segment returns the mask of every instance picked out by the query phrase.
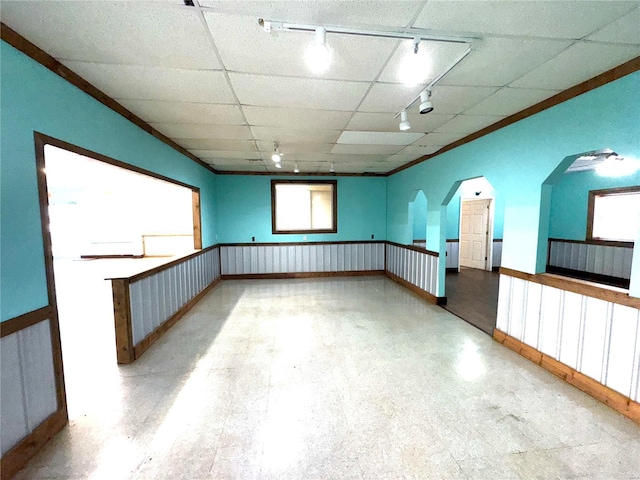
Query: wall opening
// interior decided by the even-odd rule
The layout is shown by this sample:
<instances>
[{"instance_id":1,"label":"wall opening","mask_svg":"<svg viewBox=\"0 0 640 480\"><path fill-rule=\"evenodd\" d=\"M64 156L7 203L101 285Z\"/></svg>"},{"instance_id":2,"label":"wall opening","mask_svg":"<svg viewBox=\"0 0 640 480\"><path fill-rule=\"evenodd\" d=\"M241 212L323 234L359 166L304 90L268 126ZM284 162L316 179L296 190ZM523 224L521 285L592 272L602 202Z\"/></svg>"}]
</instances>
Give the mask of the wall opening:
<instances>
[{"instance_id":1,"label":"wall opening","mask_svg":"<svg viewBox=\"0 0 640 480\"><path fill-rule=\"evenodd\" d=\"M422 190L418 190L413 201L409 205L410 218L412 218L412 245L417 247L426 248L427 238L426 234L427 230L427 198Z\"/></svg>"}]
</instances>

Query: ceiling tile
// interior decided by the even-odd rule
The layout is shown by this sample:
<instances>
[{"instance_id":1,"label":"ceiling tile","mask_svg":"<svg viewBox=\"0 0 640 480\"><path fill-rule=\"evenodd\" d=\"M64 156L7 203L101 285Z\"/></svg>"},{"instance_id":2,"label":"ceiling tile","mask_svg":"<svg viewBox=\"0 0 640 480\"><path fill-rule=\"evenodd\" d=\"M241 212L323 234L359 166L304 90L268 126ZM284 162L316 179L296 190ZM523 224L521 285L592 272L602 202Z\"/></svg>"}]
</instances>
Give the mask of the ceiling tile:
<instances>
[{"instance_id":1,"label":"ceiling tile","mask_svg":"<svg viewBox=\"0 0 640 480\"><path fill-rule=\"evenodd\" d=\"M412 100L418 95L425 85L411 86L407 86L399 84L394 84L376 83L371 89L357 111L370 112L396 113L400 111Z\"/></svg>"},{"instance_id":2,"label":"ceiling tile","mask_svg":"<svg viewBox=\"0 0 640 480\"><path fill-rule=\"evenodd\" d=\"M442 79L440 85L503 86L517 79L553 57L571 45L571 41L522 39L516 38L487 38L477 44L471 54L467 57Z\"/></svg>"},{"instance_id":3,"label":"ceiling tile","mask_svg":"<svg viewBox=\"0 0 640 480\"><path fill-rule=\"evenodd\" d=\"M496 92L465 112L465 114L474 115L511 115L542 101L561 91L559 90L521 89L505 87Z\"/></svg>"},{"instance_id":4,"label":"ceiling tile","mask_svg":"<svg viewBox=\"0 0 640 480\"><path fill-rule=\"evenodd\" d=\"M384 160L385 163L391 163L402 164L407 163L414 160L419 157L419 155L399 154L393 154L395 155L391 155Z\"/></svg>"},{"instance_id":5,"label":"ceiling tile","mask_svg":"<svg viewBox=\"0 0 640 480\"><path fill-rule=\"evenodd\" d=\"M190 9L176 8L142 2L46 2L2 2L2 16L5 23L56 58L100 63L157 66L192 69L221 69L205 29L202 25L196 12Z\"/></svg>"},{"instance_id":6,"label":"ceiling tile","mask_svg":"<svg viewBox=\"0 0 640 480\"><path fill-rule=\"evenodd\" d=\"M262 106L319 109L349 111L355 109L364 95L368 87L368 83L299 78L285 77L278 77L229 73L232 83L241 104Z\"/></svg>"},{"instance_id":7,"label":"ceiling tile","mask_svg":"<svg viewBox=\"0 0 640 480\"><path fill-rule=\"evenodd\" d=\"M243 110L249 124L253 126L260 126L290 128L303 130L308 129L342 129L347 125L352 114L352 112L321 110L267 107L243 106Z\"/></svg>"},{"instance_id":8,"label":"ceiling tile","mask_svg":"<svg viewBox=\"0 0 640 480\"><path fill-rule=\"evenodd\" d=\"M426 155L430 155L436 152L442 148L442 146L424 146L412 145L406 147L399 152L399 154L404 155L412 155L416 158Z\"/></svg>"},{"instance_id":9,"label":"ceiling tile","mask_svg":"<svg viewBox=\"0 0 640 480\"><path fill-rule=\"evenodd\" d=\"M635 46L588 43L576 43L549 61L514 82L509 86L526 88L567 89L636 57L640 54L640 48Z\"/></svg>"},{"instance_id":10,"label":"ceiling tile","mask_svg":"<svg viewBox=\"0 0 640 480\"><path fill-rule=\"evenodd\" d=\"M266 32L258 25L256 17L208 13L204 13L226 69L232 71L267 75L324 78L347 80L374 81L396 44L398 40L360 37L332 34L327 34L327 46L331 54L331 65L324 73L317 74L308 69L305 63L305 55L308 47L315 42L314 32ZM244 41L238 39L252 39L249 45Z\"/></svg>"},{"instance_id":11,"label":"ceiling tile","mask_svg":"<svg viewBox=\"0 0 640 480\"><path fill-rule=\"evenodd\" d=\"M614 21L600 30L588 36L587 39L595 41L621 43L640 44L640 6L626 15Z\"/></svg>"},{"instance_id":12,"label":"ceiling tile","mask_svg":"<svg viewBox=\"0 0 640 480\"><path fill-rule=\"evenodd\" d=\"M173 140L185 148L192 150L210 150L233 151L256 151L255 142L248 140L213 139L207 138L174 138Z\"/></svg>"},{"instance_id":13,"label":"ceiling tile","mask_svg":"<svg viewBox=\"0 0 640 480\"><path fill-rule=\"evenodd\" d=\"M214 104L187 102L159 101L151 100L118 100L121 104L147 122L190 123L225 125L241 125L245 124L240 107L236 105L222 104Z\"/></svg>"},{"instance_id":14,"label":"ceiling tile","mask_svg":"<svg viewBox=\"0 0 640 480\"><path fill-rule=\"evenodd\" d=\"M261 157L260 152L256 151L232 151L210 150L204 150L190 149L189 151L195 155L200 158L239 159L260 159Z\"/></svg>"},{"instance_id":15,"label":"ceiling tile","mask_svg":"<svg viewBox=\"0 0 640 480\"><path fill-rule=\"evenodd\" d=\"M212 125L177 123L151 123L151 126L171 138L195 138L193 139L203 138L236 140L250 140L253 138L249 127L245 126Z\"/></svg>"},{"instance_id":16,"label":"ceiling tile","mask_svg":"<svg viewBox=\"0 0 640 480\"><path fill-rule=\"evenodd\" d=\"M467 135L480 130L483 128L493 124L506 117L504 116L470 115L463 115L465 114L454 117L453 119L437 129L435 133L463 134Z\"/></svg>"},{"instance_id":17,"label":"ceiling tile","mask_svg":"<svg viewBox=\"0 0 640 480\"><path fill-rule=\"evenodd\" d=\"M422 133L394 132L379 132L357 131L343 131L336 143L342 144L363 145L408 145L422 137Z\"/></svg>"},{"instance_id":18,"label":"ceiling tile","mask_svg":"<svg viewBox=\"0 0 640 480\"><path fill-rule=\"evenodd\" d=\"M414 53L413 40L404 40L396 51L383 71L378 81L403 84L407 83L407 72L414 72L408 78L417 79L407 84L427 84L446 70L468 48L467 44L422 41L419 45L418 55Z\"/></svg>"},{"instance_id":19,"label":"ceiling tile","mask_svg":"<svg viewBox=\"0 0 640 480\"><path fill-rule=\"evenodd\" d=\"M492 1L478 1L428 2L418 17L413 26L442 32L472 32L487 34L579 39L630 11L637 3L633 1L540 1L494 0Z\"/></svg>"},{"instance_id":20,"label":"ceiling tile","mask_svg":"<svg viewBox=\"0 0 640 480\"><path fill-rule=\"evenodd\" d=\"M221 171L236 171L253 172L257 172L259 171L264 172L268 171L262 164L250 165L214 165L214 169Z\"/></svg>"},{"instance_id":21,"label":"ceiling tile","mask_svg":"<svg viewBox=\"0 0 640 480\"><path fill-rule=\"evenodd\" d=\"M199 4L215 12L246 15L254 18L256 22L259 17L271 20L339 26L373 26L406 27L419 11L424 1L391 0L381 1L363 0L346 2L342 1L273 1L267 2L263 0L252 1L246 0L239 2L225 2L217 0L199 0Z\"/></svg>"},{"instance_id":22,"label":"ceiling tile","mask_svg":"<svg viewBox=\"0 0 640 480\"><path fill-rule=\"evenodd\" d=\"M111 97L118 99L156 100L211 103L235 103L235 98L225 79L224 74L220 71L192 70L135 66L112 65L70 61L62 61L65 65Z\"/></svg>"},{"instance_id":23,"label":"ceiling tile","mask_svg":"<svg viewBox=\"0 0 640 480\"><path fill-rule=\"evenodd\" d=\"M333 145L328 143L316 143L283 142L279 143L280 154L287 155L293 153L329 153ZM271 154L273 150L273 141L257 141L258 150Z\"/></svg>"},{"instance_id":24,"label":"ceiling tile","mask_svg":"<svg viewBox=\"0 0 640 480\"><path fill-rule=\"evenodd\" d=\"M398 131L399 125L399 118L395 118L393 113L378 113L356 112L347 126L347 130L354 130L383 131L393 132ZM408 118L411 124L411 132L429 132L439 127L454 117L454 115L441 115L432 113L422 115L418 113L409 113Z\"/></svg>"},{"instance_id":25,"label":"ceiling tile","mask_svg":"<svg viewBox=\"0 0 640 480\"><path fill-rule=\"evenodd\" d=\"M432 133L428 133L412 145L417 146L445 146L450 144L466 136L465 134Z\"/></svg>"},{"instance_id":26,"label":"ceiling tile","mask_svg":"<svg viewBox=\"0 0 640 480\"><path fill-rule=\"evenodd\" d=\"M282 143L292 142L315 143L335 143L340 134L340 130L326 130L322 129L304 130L294 130L281 128L261 127L252 126L251 129L256 140L268 141Z\"/></svg>"},{"instance_id":27,"label":"ceiling tile","mask_svg":"<svg viewBox=\"0 0 640 480\"><path fill-rule=\"evenodd\" d=\"M497 87L471 87L451 86L437 85L432 92L432 100L434 107L433 113L442 114L459 114L472 107L496 91Z\"/></svg>"},{"instance_id":28,"label":"ceiling tile","mask_svg":"<svg viewBox=\"0 0 640 480\"><path fill-rule=\"evenodd\" d=\"M394 145L360 145L336 144L331 151L331 153L342 154L354 154L377 155L389 155L397 152L403 147Z\"/></svg>"}]
</instances>

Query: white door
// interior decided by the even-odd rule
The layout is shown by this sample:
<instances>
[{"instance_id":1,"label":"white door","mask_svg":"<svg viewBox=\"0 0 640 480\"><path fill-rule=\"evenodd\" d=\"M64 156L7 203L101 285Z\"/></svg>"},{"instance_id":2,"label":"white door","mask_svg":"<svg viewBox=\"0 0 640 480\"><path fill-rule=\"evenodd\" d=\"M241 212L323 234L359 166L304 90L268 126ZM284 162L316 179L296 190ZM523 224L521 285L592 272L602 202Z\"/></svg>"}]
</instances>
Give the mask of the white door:
<instances>
[{"instance_id":1,"label":"white door","mask_svg":"<svg viewBox=\"0 0 640 480\"><path fill-rule=\"evenodd\" d=\"M485 270L488 255L487 250L487 246L489 230L489 215L490 199L480 199L476 200L463 200L461 208L460 245L460 266L475 268Z\"/></svg>"}]
</instances>

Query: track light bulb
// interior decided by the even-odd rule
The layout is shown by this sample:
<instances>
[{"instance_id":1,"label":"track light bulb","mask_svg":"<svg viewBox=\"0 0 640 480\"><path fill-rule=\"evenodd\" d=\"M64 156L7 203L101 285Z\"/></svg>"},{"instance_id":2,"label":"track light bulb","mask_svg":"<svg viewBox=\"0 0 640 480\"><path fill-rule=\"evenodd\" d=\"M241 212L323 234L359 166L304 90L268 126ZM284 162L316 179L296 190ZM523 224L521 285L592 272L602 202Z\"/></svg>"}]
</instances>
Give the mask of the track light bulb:
<instances>
[{"instance_id":1,"label":"track light bulb","mask_svg":"<svg viewBox=\"0 0 640 480\"><path fill-rule=\"evenodd\" d=\"M275 167L278 169L281 169L282 167L281 163L275 163Z\"/></svg>"},{"instance_id":2,"label":"track light bulb","mask_svg":"<svg viewBox=\"0 0 640 480\"><path fill-rule=\"evenodd\" d=\"M406 110L401 111L401 121L399 125L399 130L404 131L409 130L411 127L410 123L408 120L408 116Z\"/></svg>"},{"instance_id":3,"label":"track light bulb","mask_svg":"<svg viewBox=\"0 0 640 480\"><path fill-rule=\"evenodd\" d=\"M281 156L279 150L279 149L276 143L274 143L274 151L271 158L273 162L277 163L281 162Z\"/></svg>"},{"instance_id":4,"label":"track light bulb","mask_svg":"<svg viewBox=\"0 0 640 480\"><path fill-rule=\"evenodd\" d=\"M418 38L405 43L405 53L397 74L400 82L408 86L412 86L426 83L431 71L431 66L432 62L429 53L426 48L419 49L418 46L420 42Z\"/></svg>"},{"instance_id":5,"label":"track light bulb","mask_svg":"<svg viewBox=\"0 0 640 480\"><path fill-rule=\"evenodd\" d=\"M335 173L335 170L334 165L335 164L331 163L330 170L329 169L330 173Z\"/></svg>"},{"instance_id":6,"label":"track light bulb","mask_svg":"<svg viewBox=\"0 0 640 480\"><path fill-rule=\"evenodd\" d=\"M315 40L314 44L309 46L305 55L305 60L308 67L311 70L315 73L322 73L326 71L330 63L330 53L326 45L326 29L323 27L317 27L315 31Z\"/></svg>"},{"instance_id":7,"label":"track light bulb","mask_svg":"<svg viewBox=\"0 0 640 480\"><path fill-rule=\"evenodd\" d=\"M294 165L294 173L299 173L300 171L298 167L297 162Z\"/></svg>"},{"instance_id":8,"label":"track light bulb","mask_svg":"<svg viewBox=\"0 0 640 480\"><path fill-rule=\"evenodd\" d=\"M419 108L419 114L425 114L430 113L433 109L433 105L430 99L431 94L431 90L424 90L420 95L421 102Z\"/></svg>"}]
</instances>

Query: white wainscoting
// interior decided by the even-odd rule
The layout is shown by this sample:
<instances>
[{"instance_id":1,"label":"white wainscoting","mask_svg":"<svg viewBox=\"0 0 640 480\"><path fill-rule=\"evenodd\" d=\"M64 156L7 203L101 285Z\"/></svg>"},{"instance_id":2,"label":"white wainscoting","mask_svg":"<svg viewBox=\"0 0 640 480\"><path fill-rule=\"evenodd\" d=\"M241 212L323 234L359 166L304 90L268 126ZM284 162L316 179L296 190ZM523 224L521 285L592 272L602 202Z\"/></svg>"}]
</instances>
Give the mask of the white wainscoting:
<instances>
[{"instance_id":1,"label":"white wainscoting","mask_svg":"<svg viewBox=\"0 0 640 480\"><path fill-rule=\"evenodd\" d=\"M384 242L364 242L360 243L313 244L273 245L238 246L228 245L220 247L222 275L231 275L273 274L366 271L384 271Z\"/></svg>"},{"instance_id":2,"label":"white wainscoting","mask_svg":"<svg viewBox=\"0 0 640 480\"><path fill-rule=\"evenodd\" d=\"M133 344L137 344L172 316L181 308L220 276L219 254L217 249L210 249L189 258L179 263L139 280L132 280L129 287Z\"/></svg>"},{"instance_id":3,"label":"white wainscoting","mask_svg":"<svg viewBox=\"0 0 640 480\"><path fill-rule=\"evenodd\" d=\"M549 245L549 265L556 267L626 279L630 279L633 251L633 247L612 246L577 242L557 241L550 238Z\"/></svg>"},{"instance_id":4,"label":"white wainscoting","mask_svg":"<svg viewBox=\"0 0 640 480\"><path fill-rule=\"evenodd\" d=\"M446 259L446 269L459 269L459 241L446 241L446 250L447 254ZM494 239L492 247L493 251L492 262L492 268L497 268L501 266L502 248L502 241L495 241Z\"/></svg>"},{"instance_id":5,"label":"white wainscoting","mask_svg":"<svg viewBox=\"0 0 640 480\"><path fill-rule=\"evenodd\" d=\"M393 244L386 244L386 270L438 298L438 267L439 257Z\"/></svg>"},{"instance_id":6,"label":"white wainscoting","mask_svg":"<svg viewBox=\"0 0 640 480\"><path fill-rule=\"evenodd\" d=\"M57 399L51 340L50 321L44 320L0 339L0 439L2 456L57 410Z\"/></svg>"},{"instance_id":7,"label":"white wainscoting","mask_svg":"<svg viewBox=\"0 0 640 480\"><path fill-rule=\"evenodd\" d=\"M500 275L497 329L588 376L635 401L639 401L640 351L640 311L634 308L505 275Z\"/></svg>"}]
</instances>

